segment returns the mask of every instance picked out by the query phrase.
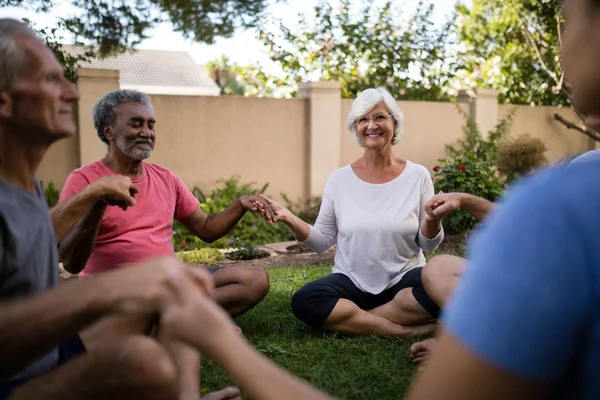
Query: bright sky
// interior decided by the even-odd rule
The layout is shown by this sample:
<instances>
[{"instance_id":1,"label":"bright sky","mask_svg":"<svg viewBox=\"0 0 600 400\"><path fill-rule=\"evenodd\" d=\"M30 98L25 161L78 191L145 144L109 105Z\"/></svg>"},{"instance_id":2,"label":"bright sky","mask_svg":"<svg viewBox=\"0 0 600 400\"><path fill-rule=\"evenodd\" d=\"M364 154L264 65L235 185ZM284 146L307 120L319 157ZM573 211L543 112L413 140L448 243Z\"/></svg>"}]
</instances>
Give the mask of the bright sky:
<instances>
[{"instance_id":1,"label":"bright sky","mask_svg":"<svg viewBox=\"0 0 600 400\"><path fill-rule=\"evenodd\" d=\"M223 54L227 55L231 60L241 64L248 64L257 61L263 62L268 60L267 51L256 38L256 33L252 31L238 32L232 39L218 39L214 45L199 44L183 38L179 33L175 32L170 24L166 23L158 26L151 32L150 37L138 47L143 49L188 51L198 63L203 64L211 60L218 58ZM68 15L70 10L69 1L56 1L52 13L44 15L20 8L6 8L0 9L0 17L27 18L33 21L38 28L53 26L60 15ZM272 0L269 11L276 18L281 19L287 24L293 24L297 21L299 13L310 13L313 7L318 4L318 0L289 0L285 3ZM435 17L436 23L443 23L454 7L455 0L431 0L436 10ZM393 3L406 14L412 13L420 0L394 0ZM338 0L330 0L330 4L336 4ZM374 4L382 2L379 0L372 0ZM462 3L471 3L468 0Z\"/></svg>"}]
</instances>

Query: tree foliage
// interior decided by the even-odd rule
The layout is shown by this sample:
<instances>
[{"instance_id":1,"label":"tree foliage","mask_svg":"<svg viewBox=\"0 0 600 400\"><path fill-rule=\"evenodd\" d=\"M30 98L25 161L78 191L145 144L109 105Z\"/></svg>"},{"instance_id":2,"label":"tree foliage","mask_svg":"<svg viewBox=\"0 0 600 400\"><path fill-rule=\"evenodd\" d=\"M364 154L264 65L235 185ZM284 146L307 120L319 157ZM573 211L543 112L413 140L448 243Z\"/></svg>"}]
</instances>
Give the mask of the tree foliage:
<instances>
[{"instance_id":1,"label":"tree foliage","mask_svg":"<svg viewBox=\"0 0 600 400\"><path fill-rule=\"evenodd\" d=\"M489 87L500 90L500 99L503 103L560 106L569 104L569 99L562 90L562 74L559 57L559 41L562 25L561 0L473 0L471 7L460 3L456 9L455 27L460 45L460 57L463 62L463 82L469 86Z\"/></svg>"},{"instance_id":2,"label":"tree foliage","mask_svg":"<svg viewBox=\"0 0 600 400\"><path fill-rule=\"evenodd\" d=\"M78 39L97 48L101 56L118 53L126 49L134 47L147 37L150 30L161 21L169 21L173 24L175 31L182 33L184 37L212 45L217 37L232 37L237 28L255 27L264 17L264 12L269 2L265 0L135 0L124 1L103 0L70 0L75 12L60 19L63 28L74 35ZM32 9L38 12L47 12L52 10L54 3L50 0L0 0L0 7L14 6Z\"/></svg>"},{"instance_id":3,"label":"tree foliage","mask_svg":"<svg viewBox=\"0 0 600 400\"><path fill-rule=\"evenodd\" d=\"M260 38L268 48L271 60L281 67L282 82L291 87L304 80L340 80L343 97L353 97L359 92L369 87L380 86L387 87L398 99L429 100L444 100L450 97L445 90L449 81L448 66L446 58L450 31L444 28L436 29L432 20L433 6L422 1L413 15L404 22L390 0L380 7L373 6L372 2L364 0L359 4L352 0L342 0L336 9L323 0L315 7L313 15L300 15L297 28L292 29L280 22L275 30L262 30Z\"/></svg>"},{"instance_id":4,"label":"tree foliage","mask_svg":"<svg viewBox=\"0 0 600 400\"><path fill-rule=\"evenodd\" d=\"M96 55L93 50L89 49L83 53L74 55L62 50L62 42L64 38L58 33L64 26L60 22L57 27L49 28L36 29L35 25L29 20L25 19L24 22L28 24L40 34L40 35L45 41L47 45L53 52L57 59L64 68L66 78L72 82L76 82L76 72L78 64L83 61L87 61Z\"/></svg>"},{"instance_id":5,"label":"tree foliage","mask_svg":"<svg viewBox=\"0 0 600 400\"><path fill-rule=\"evenodd\" d=\"M564 22L562 12L563 0L473 0L470 8L460 3L456 8L455 28L461 48L463 86L491 87L500 90L502 103L563 106L572 106L572 94L565 80L560 61L560 50L561 38ZM577 122L569 121L555 112L554 118L568 128L578 131L599 142L600 134L585 125L584 117L575 110L579 118Z\"/></svg>"},{"instance_id":6,"label":"tree foliage","mask_svg":"<svg viewBox=\"0 0 600 400\"><path fill-rule=\"evenodd\" d=\"M242 65L232 62L227 56L223 55L220 58L209 62L206 66L207 71L211 77L221 89L221 95L266 96L276 96L280 97L285 96L290 93L289 88L284 80L276 76L265 71L264 67L257 63L253 65Z\"/></svg>"}]
</instances>

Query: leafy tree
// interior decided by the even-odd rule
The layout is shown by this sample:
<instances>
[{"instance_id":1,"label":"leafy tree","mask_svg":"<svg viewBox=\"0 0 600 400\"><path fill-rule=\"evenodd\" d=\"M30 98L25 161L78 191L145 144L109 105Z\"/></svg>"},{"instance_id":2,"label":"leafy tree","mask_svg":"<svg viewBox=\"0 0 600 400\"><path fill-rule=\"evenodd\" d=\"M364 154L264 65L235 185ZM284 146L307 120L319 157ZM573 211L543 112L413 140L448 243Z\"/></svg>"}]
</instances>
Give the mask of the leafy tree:
<instances>
[{"instance_id":1,"label":"leafy tree","mask_svg":"<svg viewBox=\"0 0 600 400\"><path fill-rule=\"evenodd\" d=\"M548 105L568 105L568 100L559 89L557 77L562 76L559 60L559 32L561 25L561 0L516 0L512 1L492 0L473 0L471 8L461 3L456 8L456 28L460 43L464 70L469 71L468 77L475 85L491 87L500 90L502 102L517 104Z\"/></svg>"},{"instance_id":2,"label":"leafy tree","mask_svg":"<svg viewBox=\"0 0 600 400\"><path fill-rule=\"evenodd\" d=\"M448 100L450 96L445 89L449 83L451 65L446 64L447 52L451 32L447 29L434 29L432 18L433 6L422 1L415 12L406 22L402 22L399 15L392 6L392 1L387 1L382 7L374 7L370 1L363 0L359 7L354 7L354 0L342 0L336 9L323 0L314 8L314 15L301 15L297 29L288 28L281 21L276 32L261 31L261 40L269 48L270 58L282 68L282 83L292 87L304 80L337 80L341 82L343 97L353 97L367 87L384 86L400 99L424 100Z\"/></svg>"},{"instance_id":3,"label":"leafy tree","mask_svg":"<svg viewBox=\"0 0 600 400\"><path fill-rule=\"evenodd\" d=\"M223 54L220 58L209 62L206 66L206 69L210 76L221 89L221 95L244 95L245 90L238 80L234 71L238 66L231 63L231 62L227 56Z\"/></svg>"},{"instance_id":4,"label":"leafy tree","mask_svg":"<svg viewBox=\"0 0 600 400\"><path fill-rule=\"evenodd\" d=\"M58 26L53 28L36 29L33 23L26 19L24 21L34 29L44 38L47 45L53 52L58 60L64 68L65 72L65 77L72 82L76 82L76 72L78 64L83 61L87 61L91 58L95 56L95 52L93 50L89 49L83 53L74 55L63 51L61 43L64 38L57 33L60 29L64 27L62 23L59 22Z\"/></svg>"},{"instance_id":5,"label":"leafy tree","mask_svg":"<svg viewBox=\"0 0 600 400\"><path fill-rule=\"evenodd\" d=\"M169 21L173 24L175 31L182 33L187 38L191 38L197 41L212 44L217 37L231 37L238 28L255 27L263 18L269 0L214 0L210 1L186 0L137 0L125 1L103 0L72 0L70 3L76 11L73 15L61 18L62 27L75 35L77 39L86 42L98 49L101 56L117 53L125 49L134 47L147 37L149 30L161 21ZM47 12L53 9L53 0L0 0L0 7L14 6L31 8L37 12Z\"/></svg>"},{"instance_id":6,"label":"leafy tree","mask_svg":"<svg viewBox=\"0 0 600 400\"><path fill-rule=\"evenodd\" d=\"M562 0L473 0L470 7L463 4L457 4L454 24L459 44L459 55L462 65L458 77L463 86L495 88L500 91L500 101L505 103L538 105L571 106L571 92L565 82L559 56L561 35L563 27ZM569 128L577 130L600 142L600 135L585 125L583 118L579 114L579 121L573 123L556 114L554 118Z\"/></svg>"},{"instance_id":7,"label":"leafy tree","mask_svg":"<svg viewBox=\"0 0 600 400\"><path fill-rule=\"evenodd\" d=\"M253 65L240 65L229 60L228 56L222 55L220 58L209 62L206 67L209 74L221 89L221 95L265 96L287 96L291 91L284 80L276 76L265 71L264 67L257 63Z\"/></svg>"}]
</instances>

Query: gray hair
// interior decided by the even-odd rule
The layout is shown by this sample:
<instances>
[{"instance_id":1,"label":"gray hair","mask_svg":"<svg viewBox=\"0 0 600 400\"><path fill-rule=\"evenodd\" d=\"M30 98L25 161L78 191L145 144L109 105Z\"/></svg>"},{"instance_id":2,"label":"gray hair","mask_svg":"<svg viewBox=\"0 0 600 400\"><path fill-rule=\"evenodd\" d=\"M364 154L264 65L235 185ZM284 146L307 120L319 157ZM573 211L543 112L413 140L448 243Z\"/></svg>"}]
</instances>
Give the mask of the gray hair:
<instances>
[{"instance_id":1,"label":"gray hair","mask_svg":"<svg viewBox=\"0 0 600 400\"><path fill-rule=\"evenodd\" d=\"M364 147L357 134L357 125L356 120L366 114L381 102L393 116L396 122L396 127L392 139L392 145L396 145L403 130L404 116L396 101L392 96L385 88L380 87L378 88L370 88L365 90L358 94L351 107L348 115L347 122L348 128L354 137L359 146Z\"/></svg>"},{"instance_id":2,"label":"gray hair","mask_svg":"<svg viewBox=\"0 0 600 400\"><path fill-rule=\"evenodd\" d=\"M25 50L17 44L16 38L20 36L41 40L40 36L30 27L24 22L8 18L0 18L0 90L10 90L15 83L19 74L24 68L29 56Z\"/></svg>"},{"instance_id":3,"label":"gray hair","mask_svg":"<svg viewBox=\"0 0 600 400\"><path fill-rule=\"evenodd\" d=\"M118 113L119 106L124 103L140 103L150 108L153 108L150 97L146 94L135 90L123 89L119 89L103 96L93 107L93 123L99 137L104 143L108 144L109 142L104 133L104 128L107 126L111 126L115 123Z\"/></svg>"}]
</instances>

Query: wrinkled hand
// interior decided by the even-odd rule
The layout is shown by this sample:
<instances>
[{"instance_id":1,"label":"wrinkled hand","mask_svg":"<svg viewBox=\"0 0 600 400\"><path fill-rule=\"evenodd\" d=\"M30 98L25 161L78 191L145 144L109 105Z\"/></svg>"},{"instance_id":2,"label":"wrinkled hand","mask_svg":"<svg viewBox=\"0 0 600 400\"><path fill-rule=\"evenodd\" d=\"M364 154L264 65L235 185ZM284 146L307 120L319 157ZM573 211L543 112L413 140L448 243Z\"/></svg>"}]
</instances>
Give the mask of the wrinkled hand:
<instances>
[{"instance_id":1,"label":"wrinkled hand","mask_svg":"<svg viewBox=\"0 0 600 400\"><path fill-rule=\"evenodd\" d=\"M135 206L135 196L138 192L137 188L132 183L131 179L128 177L120 175L114 175L116 176L103 177L90 184L96 191L100 197L100 200L110 206L117 206L124 210L131 206Z\"/></svg>"},{"instance_id":2,"label":"wrinkled hand","mask_svg":"<svg viewBox=\"0 0 600 400\"><path fill-rule=\"evenodd\" d=\"M266 202L273 211L275 215L275 222L280 221L284 222L290 220L293 215L289 210L277 202L271 199L266 196L261 194L260 197L262 199Z\"/></svg>"},{"instance_id":3,"label":"wrinkled hand","mask_svg":"<svg viewBox=\"0 0 600 400\"><path fill-rule=\"evenodd\" d=\"M459 193L444 193L441 191L435 195L426 203L424 207L427 219L442 219L446 215L451 212L460 208L461 206L461 197Z\"/></svg>"},{"instance_id":4,"label":"wrinkled hand","mask_svg":"<svg viewBox=\"0 0 600 400\"><path fill-rule=\"evenodd\" d=\"M173 273L167 282L175 301L167 303L161 314L161 327L167 331L169 336L199 348L200 352L214 359L216 353L222 350L223 345L240 336L236 331L234 323L226 312L212 299L202 291L197 290L194 284L181 273Z\"/></svg>"},{"instance_id":5,"label":"wrinkled hand","mask_svg":"<svg viewBox=\"0 0 600 400\"><path fill-rule=\"evenodd\" d=\"M275 212L265 199L259 196L249 195L245 195L240 198L242 206L247 210L258 213L266 220L270 223L275 222Z\"/></svg>"},{"instance_id":6,"label":"wrinkled hand","mask_svg":"<svg viewBox=\"0 0 600 400\"><path fill-rule=\"evenodd\" d=\"M203 268L190 266L179 261L174 257L158 257L138 265L126 267L102 274L94 278L101 288L104 297L108 302L108 312L113 313L157 314L169 303L173 301L173 292L168 282L173 275L181 276L189 281L195 290L207 297L212 297L214 292L214 283L210 275Z\"/></svg>"}]
</instances>

